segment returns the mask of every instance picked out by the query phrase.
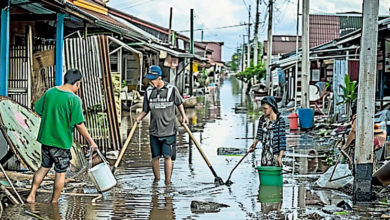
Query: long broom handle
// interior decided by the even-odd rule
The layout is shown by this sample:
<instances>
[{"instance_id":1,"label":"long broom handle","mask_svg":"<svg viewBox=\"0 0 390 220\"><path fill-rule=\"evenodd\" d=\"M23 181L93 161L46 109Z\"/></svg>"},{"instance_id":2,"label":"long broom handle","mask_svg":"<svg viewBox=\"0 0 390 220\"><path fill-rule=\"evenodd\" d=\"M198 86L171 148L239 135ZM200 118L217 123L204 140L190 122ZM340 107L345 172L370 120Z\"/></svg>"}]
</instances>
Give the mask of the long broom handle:
<instances>
[{"instance_id":1,"label":"long broom handle","mask_svg":"<svg viewBox=\"0 0 390 220\"><path fill-rule=\"evenodd\" d=\"M247 152L240 160L235 166L232 170L226 182L230 180L231 177L233 172L244 159L250 152L251 151L247 151Z\"/></svg>"},{"instance_id":2,"label":"long broom handle","mask_svg":"<svg viewBox=\"0 0 390 220\"><path fill-rule=\"evenodd\" d=\"M209 167L211 167L211 165L209 161L204 153L200 147L199 143L197 141L188 127L184 122L183 124L182 124L185 129L190 136L192 140L195 144L197 148L201 154L203 158L206 162Z\"/></svg>"},{"instance_id":3,"label":"long broom handle","mask_svg":"<svg viewBox=\"0 0 390 220\"><path fill-rule=\"evenodd\" d=\"M113 168L112 172L116 172L115 171L119 164L130 142L135 131L138 124L139 123L135 122L125 142L117 159Z\"/></svg>"}]
</instances>

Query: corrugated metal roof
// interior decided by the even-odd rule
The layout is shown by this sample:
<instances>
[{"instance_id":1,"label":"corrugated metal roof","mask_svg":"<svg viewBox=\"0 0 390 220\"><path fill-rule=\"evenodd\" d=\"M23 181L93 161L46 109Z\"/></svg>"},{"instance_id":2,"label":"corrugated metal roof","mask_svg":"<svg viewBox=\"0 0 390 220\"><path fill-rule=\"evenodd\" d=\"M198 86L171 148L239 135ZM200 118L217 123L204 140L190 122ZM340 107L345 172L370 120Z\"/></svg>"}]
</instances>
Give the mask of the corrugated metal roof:
<instances>
[{"instance_id":1,"label":"corrugated metal roof","mask_svg":"<svg viewBox=\"0 0 390 220\"><path fill-rule=\"evenodd\" d=\"M357 14L350 14L352 15L347 14L325 15L311 14L310 17L309 32L310 44L310 48L325 44L341 37L348 35L348 34L360 29L362 26L362 17Z\"/></svg>"},{"instance_id":2,"label":"corrugated metal roof","mask_svg":"<svg viewBox=\"0 0 390 220\"><path fill-rule=\"evenodd\" d=\"M360 16L341 16L340 19L340 37L341 37L356 30L361 28L362 26L362 17Z\"/></svg>"},{"instance_id":3,"label":"corrugated metal roof","mask_svg":"<svg viewBox=\"0 0 390 220\"><path fill-rule=\"evenodd\" d=\"M333 40L337 38L339 38L340 28L340 17L338 16L315 15L310 15L309 20L309 34L310 48L320 45Z\"/></svg>"},{"instance_id":4,"label":"corrugated metal roof","mask_svg":"<svg viewBox=\"0 0 390 220\"><path fill-rule=\"evenodd\" d=\"M167 47L157 44L146 44L146 45L155 49L164 51L171 55L175 56L176 57L190 58L194 58L194 55L187 53L183 53Z\"/></svg>"},{"instance_id":5,"label":"corrugated metal roof","mask_svg":"<svg viewBox=\"0 0 390 220\"><path fill-rule=\"evenodd\" d=\"M18 5L18 7L22 8L31 12L31 13L38 14L54 14L55 12L49 9L45 8L42 4L30 1L31 0L14 0L10 3L13 5Z\"/></svg>"},{"instance_id":6,"label":"corrugated metal roof","mask_svg":"<svg viewBox=\"0 0 390 220\"><path fill-rule=\"evenodd\" d=\"M273 36L272 53L272 55L276 55L288 53L296 50L296 36L286 35L285 36L281 35L275 35L277 36ZM264 43L263 50L264 54L267 54L268 44L267 40L266 42L265 40ZM299 46L297 47L301 47L301 38L299 35L299 43L298 41Z\"/></svg>"}]
</instances>

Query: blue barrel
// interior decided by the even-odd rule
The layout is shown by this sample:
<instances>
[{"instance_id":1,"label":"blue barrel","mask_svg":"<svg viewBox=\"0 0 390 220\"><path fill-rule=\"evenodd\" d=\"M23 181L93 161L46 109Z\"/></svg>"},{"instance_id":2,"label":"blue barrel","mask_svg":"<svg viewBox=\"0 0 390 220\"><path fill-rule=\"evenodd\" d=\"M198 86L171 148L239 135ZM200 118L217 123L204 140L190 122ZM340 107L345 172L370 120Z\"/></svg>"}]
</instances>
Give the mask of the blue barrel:
<instances>
[{"instance_id":1,"label":"blue barrel","mask_svg":"<svg viewBox=\"0 0 390 220\"><path fill-rule=\"evenodd\" d=\"M299 108L298 111L298 115L300 123L301 129L308 129L313 127L314 125L314 110L310 108Z\"/></svg>"}]
</instances>

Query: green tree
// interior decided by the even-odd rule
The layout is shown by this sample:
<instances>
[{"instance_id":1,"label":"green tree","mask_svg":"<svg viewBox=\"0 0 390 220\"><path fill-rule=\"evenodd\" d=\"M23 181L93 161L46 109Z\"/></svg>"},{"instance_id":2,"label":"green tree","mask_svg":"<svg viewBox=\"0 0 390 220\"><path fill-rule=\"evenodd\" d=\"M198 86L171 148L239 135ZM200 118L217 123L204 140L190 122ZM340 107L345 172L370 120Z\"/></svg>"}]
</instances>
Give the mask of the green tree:
<instances>
[{"instance_id":1,"label":"green tree","mask_svg":"<svg viewBox=\"0 0 390 220\"><path fill-rule=\"evenodd\" d=\"M236 76L236 78L245 82L246 83L247 83L251 80L256 77L257 80L259 80L264 77L264 76L266 72L265 64L262 62L260 62L256 65L258 66L254 66L252 62L251 65L251 66L247 68L242 72L238 73Z\"/></svg>"},{"instance_id":2,"label":"green tree","mask_svg":"<svg viewBox=\"0 0 390 220\"><path fill-rule=\"evenodd\" d=\"M239 67L240 59L240 54L237 52L232 55L231 67L230 67L233 72L234 72L238 71Z\"/></svg>"},{"instance_id":3,"label":"green tree","mask_svg":"<svg viewBox=\"0 0 390 220\"><path fill-rule=\"evenodd\" d=\"M259 62L256 67L253 64L253 62L251 62L251 66L245 69L244 71L237 74L236 73L236 78L246 83L248 83L248 86L246 92L248 94L252 86L252 79L256 78L258 81L265 76L266 72L265 64L263 62Z\"/></svg>"}]
</instances>

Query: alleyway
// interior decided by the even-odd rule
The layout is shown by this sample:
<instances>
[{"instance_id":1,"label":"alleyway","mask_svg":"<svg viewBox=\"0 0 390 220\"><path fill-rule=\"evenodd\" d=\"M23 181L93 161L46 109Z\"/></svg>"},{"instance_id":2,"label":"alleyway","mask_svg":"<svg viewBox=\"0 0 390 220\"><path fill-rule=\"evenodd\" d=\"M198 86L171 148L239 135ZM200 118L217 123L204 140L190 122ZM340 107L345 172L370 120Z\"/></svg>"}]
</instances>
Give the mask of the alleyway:
<instances>
[{"instance_id":1,"label":"alleyway","mask_svg":"<svg viewBox=\"0 0 390 220\"><path fill-rule=\"evenodd\" d=\"M327 148L325 143L314 143L312 139L305 135L298 136L290 135L288 139L288 146L298 145L298 147L289 147L284 162L288 171L284 176L283 198L267 198L268 193L274 189L259 187L258 171L254 169L261 153L259 149L242 163L232 177L233 185L229 186L214 186L214 178L196 148L188 143L188 135L184 133L184 129L179 130L177 159L174 165L173 184L167 187L162 179L159 183L153 183L153 175L150 163L150 152L148 142L148 121L145 120L136 133L120 167L116 173L118 184L114 189L104 194L104 199L91 203L92 198L80 197L62 196L57 207L44 203L38 203L34 205L14 206L5 210L3 216L12 219L26 219L25 210L29 210L40 215L52 219L168 219L250 219L269 218L296 219L310 216L315 217L316 213L327 215L321 211L324 205L336 204L343 200L347 201L352 198L341 192L312 188L313 182L326 168L320 160L325 158L309 159L303 155L307 155L310 149L314 148L318 151L322 148ZM203 102L203 106L195 109L187 109L195 136L199 140L204 151L219 176L226 180L231 170L241 157L237 156L217 156L217 147L234 147L247 149L251 143L257 123L259 115L252 112L258 112L249 97L242 97L239 82L233 78L227 78L214 95L210 94L198 101ZM237 103L244 103L249 110L247 114L235 113L234 107ZM190 208L193 201L219 203L206 207ZM84 193L96 193L96 189L92 187L84 187ZM40 193L37 201L44 201L49 194ZM124 117L123 123L131 121L130 114ZM128 133L124 123L122 132ZM293 167L294 174L290 173ZM351 212L348 218L353 216Z\"/></svg>"}]
</instances>

